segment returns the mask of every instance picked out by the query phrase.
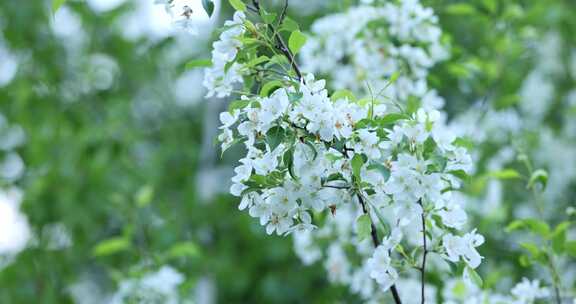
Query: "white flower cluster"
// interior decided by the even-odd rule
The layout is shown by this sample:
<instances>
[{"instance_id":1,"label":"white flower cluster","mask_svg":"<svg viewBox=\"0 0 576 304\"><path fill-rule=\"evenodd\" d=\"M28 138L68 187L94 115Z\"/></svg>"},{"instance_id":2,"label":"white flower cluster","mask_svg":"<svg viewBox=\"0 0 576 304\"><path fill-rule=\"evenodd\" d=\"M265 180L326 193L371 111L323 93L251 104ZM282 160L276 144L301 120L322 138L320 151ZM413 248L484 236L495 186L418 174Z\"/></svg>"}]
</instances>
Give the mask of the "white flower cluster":
<instances>
[{"instance_id":1,"label":"white flower cluster","mask_svg":"<svg viewBox=\"0 0 576 304\"><path fill-rule=\"evenodd\" d=\"M0 269L10 263L14 257L28 246L31 236L31 230L27 218L20 209L23 195L22 191L12 184L23 175L24 169L24 162L15 150L18 147L24 142L25 138L24 132L20 126L9 124L7 120L0 113L0 182L3 186L0 186L0 222L3 226L0 230Z\"/></svg>"},{"instance_id":2,"label":"white flower cluster","mask_svg":"<svg viewBox=\"0 0 576 304\"><path fill-rule=\"evenodd\" d=\"M314 255L304 259L311 263L322 254L303 234L325 234L335 233L324 228L313 230L318 222L311 221L313 217L325 215L329 211L337 217L342 213L351 224L362 212L359 207L364 204L376 222L375 214L386 209L393 216L383 224L393 228L391 233L375 251L363 249L365 262L360 274L354 274L342 247L342 239L358 238L355 233L335 232L339 239L328 250L326 266L333 281L364 287L359 282L373 277L384 291L393 284L398 277L390 252L402 241L402 229L421 226L419 217L424 214L433 227L431 234L439 246L444 235L442 254L446 253L446 259L456 263L461 256L471 269L478 266L480 257L474 248L482 243L482 237L473 232L459 236L456 232L466 223L466 215L449 191L460 186L459 175L469 171L471 167L471 159L464 148L454 145L455 137L441 124L439 112L421 109L411 116L389 111L381 104L361 105L345 99L330 100L323 80L316 81L311 74L297 87L279 88L267 97L244 97L229 111L221 114L222 132L219 137L224 150L237 141L244 142L247 152L235 169L231 194L243 197L239 209L248 209L250 215L257 218L269 234L275 232L280 235L296 231L298 242L304 247L296 250ZM437 214L442 221L437 223L431 220Z\"/></svg>"},{"instance_id":3,"label":"white flower cluster","mask_svg":"<svg viewBox=\"0 0 576 304\"><path fill-rule=\"evenodd\" d=\"M462 280L448 280L443 289L442 295L445 301L442 303L451 304L479 304L483 303L500 304L533 304L535 301L549 298L551 294L548 288L544 287L540 287L540 283L537 279L531 281L524 277L521 282L517 283L511 290L509 295L499 293L488 290L482 290L475 285Z\"/></svg>"},{"instance_id":4,"label":"white flower cluster","mask_svg":"<svg viewBox=\"0 0 576 304\"><path fill-rule=\"evenodd\" d=\"M235 83L243 83L242 72L242 65L234 61L242 44L239 39L244 33L246 29L243 24L245 16L242 12L235 12L233 19L225 22L225 29L220 35L219 40L213 43L212 58L212 66L205 69L205 75L203 84L208 90L206 97L216 96L220 98L228 96L232 93Z\"/></svg>"},{"instance_id":5,"label":"white flower cluster","mask_svg":"<svg viewBox=\"0 0 576 304\"><path fill-rule=\"evenodd\" d=\"M173 304L182 303L180 297L178 288L184 281L184 276L173 268L169 266L164 266L156 272L148 273L140 278L132 278L120 282L118 289L109 302L113 304L132 303L160 303Z\"/></svg>"},{"instance_id":6,"label":"white flower cluster","mask_svg":"<svg viewBox=\"0 0 576 304\"><path fill-rule=\"evenodd\" d=\"M437 18L431 9L423 7L418 0L410 0L397 3L387 2L381 6L363 5L351 8L347 12L335 14L319 19L312 26L312 35L302 50L300 56L305 71L328 77L334 89L348 89L358 94L366 95L379 93L386 97L405 102L409 96L417 97L423 107L427 109L443 107L444 101L434 90L428 90L426 78L428 74L428 70L438 62L447 58L449 52L441 42L441 30L437 24ZM400 72L400 76L392 85L387 82L395 72ZM372 89L373 93L365 89L368 84Z\"/></svg>"}]
</instances>

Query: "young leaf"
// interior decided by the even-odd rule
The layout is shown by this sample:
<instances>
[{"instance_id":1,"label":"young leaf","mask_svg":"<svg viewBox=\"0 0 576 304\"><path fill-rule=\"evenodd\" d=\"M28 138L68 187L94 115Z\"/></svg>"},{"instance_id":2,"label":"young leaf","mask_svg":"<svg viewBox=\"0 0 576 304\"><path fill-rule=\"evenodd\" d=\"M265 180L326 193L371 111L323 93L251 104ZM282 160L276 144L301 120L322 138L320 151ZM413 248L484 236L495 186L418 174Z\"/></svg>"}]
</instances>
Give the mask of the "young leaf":
<instances>
[{"instance_id":1,"label":"young leaf","mask_svg":"<svg viewBox=\"0 0 576 304\"><path fill-rule=\"evenodd\" d=\"M356 222L357 233L359 240L363 240L369 237L371 232L371 221L369 216L365 214L364 214L359 217L358 218Z\"/></svg>"},{"instance_id":2,"label":"young leaf","mask_svg":"<svg viewBox=\"0 0 576 304\"><path fill-rule=\"evenodd\" d=\"M229 0L230 5L236 10L239 11L245 11L246 9L246 5L240 0Z\"/></svg>"},{"instance_id":3,"label":"young leaf","mask_svg":"<svg viewBox=\"0 0 576 304\"><path fill-rule=\"evenodd\" d=\"M192 60L186 63L185 67L187 70L195 68L204 67L208 67L212 65L212 63L210 59L198 59L196 60Z\"/></svg>"},{"instance_id":4,"label":"young leaf","mask_svg":"<svg viewBox=\"0 0 576 304\"><path fill-rule=\"evenodd\" d=\"M266 134L266 140L269 145L271 150L274 150L283 140L285 136L285 130L279 126L275 126L275 127L270 128Z\"/></svg>"},{"instance_id":5,"label":"young leaf","mask_svg":"<svg viewBox=\"0 0 576 304\"><path fill-rule=\"evenodd\" d=\"M360 181L360 176L362 165L364 164L364 160L361 154L355 154L351 161L352 171L353 169L353 174L357 181Z\"/></svg>"},{"instance_id":6,"label":"young leaf","mask_svg":"<svg viewBox=\"0 0 576 304\"><path fill-rule=\"evenodd\" d=\"M93 256L105 256L109 255L129 249L130 245L129 241L123 237L114 237L116 238L111 238L103 241L99 243L94 247L93 252Z\"/></svg>"},{"instance_id":7,"label":"young leaf","mask_svg":"<svg viewBox=\"0 0 576 304\"><path fill-rule=\"evenodd\" d=\"M281 27L280 26L280 31L285 31L292 32L300 29L298 23L291 19L287 17L283 20Z\"/></svg>"},{"instance_id":8,"label":"young leaf","mask_svg":"<svg viewBox=\"0 0 576 304\"><path fill-rule=\"evenodd\" d=\"M297 54L302 47L303 47L306 42L307 38L306 37L303 33L298 30L292 32L289 38L288 42L290 51L294 54Z\"/></svg>"},{"instance_id":9,"label":"young leaf","mask_svg":"<svg viewBox=\"0 0 576 304\"><path fill-rule=\"evenodd\" d=\"M283 83L281 81L277 80L273 80L269 82L268 82L262 86L262 88L260 92L260 96L262 97L266 97L270 95L273 91L279 88L283 87Z\"/></svg>"},{"instance_id":10,"label":"young leaf","mask_svg":"<svg viewBox=\"0 0 576 304\"><path fill-rule=\"evenodd\" d=\"M335 92L330 96L332 101L336 101L340 99L348 99L348 101L353 102L357 101L356 100L356 98L354 95L350 90L344 90L339 90Z\"/></svg>"},{"instance_id":11,"label":"young leaf","mask_svg":"<svg viewBox=\"0 0 576 304\"><path fill-rule=\"evenodd\" d=\"M567 241L565 244L565 249L567 253L568 254L573 257L576 258L576 241Z\"/></svg>"},{"instance_id":12,"label":"young leaf","mask_svg":"<svg viewBox=\"0 0 576 304\"><path fill-rule=\"evenodd\" d=\"M529 180L527 187L528 189L532 189L537 183L541 184L543 189L546 187L548 178L548 173L541 169L537 169L539 170L534 171Z\"/></svg>"},{"instance_id":13,"label":"young leaf","mask_svg":"<svg viewBox=\"0 0 576 304\"><path fill-rule=\"evenodd\" d=\"M213 0L202 0L202 5L208 16L211 17L214 11L214 4Z\"/></svg>"},{"instance_id":14,"label":"young leaf","mask_svg":"<svg viewBox=\"0 0 576 304\"><path fill-rule=\"evenodd\" d=\"M168 256L176 258L179 257L196 257L200 255L200 251L199 248L195 243L191 242L183 242L173 245L168 251Z\"/></svg>"},{"instance_id":15,"label":"young leaf","mask_svg":"<svg viewBox=\"0 0 576 304\"><path fill-rule=\"evenodd\" d=\"M520 178L521 176L518 172L512 169L506 169L498 171L493 171L489 173L489 176L493 178L500 179L511 179Z\"/></svg>"}]
</instances>

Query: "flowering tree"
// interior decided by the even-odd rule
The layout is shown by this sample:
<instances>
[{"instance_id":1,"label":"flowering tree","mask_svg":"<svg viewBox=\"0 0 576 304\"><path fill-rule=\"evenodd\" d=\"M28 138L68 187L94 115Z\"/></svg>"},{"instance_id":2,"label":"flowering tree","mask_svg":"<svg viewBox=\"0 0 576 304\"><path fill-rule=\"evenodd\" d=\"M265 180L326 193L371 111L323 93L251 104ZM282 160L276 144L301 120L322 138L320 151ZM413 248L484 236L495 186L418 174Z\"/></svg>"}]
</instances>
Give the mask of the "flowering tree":
<instances>
[{"instance_id":1,"label":"flowering tree","mask_svg":"<svg viewBox=\"0 0 576 304\"><path fill-rule=\"evenodd\" d=\"M322 232L342 211L356 218L352 229L341 234L345 241L330 244L328 264L339 255L344 255L344 246L349 246L358 257L354 281L370 283L372 278L380 287L361 292L368 299L377 300L388 289L397 304L402 302L395 284L401 273L416 269L421 272L421 298L424 303L428 255L436 255L462 267L464 276L479 280L475 271L482 259L475 248L485 241L476 231L461 232L467 216L452 195L471 168L471 160L466 150L442 123L440 111L424 108L411 108L392 98L384 99L381 92L358 100L351 91L336 91L329 94L324 80L318 80L311 74L304 75L293 56L306 44L306 37L286 15L287 1L281 13L269 13L257 0L248 5L238 1L230 1L237 10L233 20L226 22L219 40L214 43L211 66L207 68L204 84L209 91L207 96L225 97L236 93L241 99L232 103L228 111L221 114L222 132L219 137L224 151L238 141L245 145L246 155L235 169L231 193L242 198L239 210L247 209L250 215L257 218L269 234L274 232L280 235ZM333 280L352 285L347 264L337 263L332 273ZM395 85L401 74L390 74L385 88ZM367 238L372 242L373 249L366 249ZM413 242L415 234L419 235L420 242ZM243 84L242 89L236 89L235 84Z\"/></svg>"}]
</instances>

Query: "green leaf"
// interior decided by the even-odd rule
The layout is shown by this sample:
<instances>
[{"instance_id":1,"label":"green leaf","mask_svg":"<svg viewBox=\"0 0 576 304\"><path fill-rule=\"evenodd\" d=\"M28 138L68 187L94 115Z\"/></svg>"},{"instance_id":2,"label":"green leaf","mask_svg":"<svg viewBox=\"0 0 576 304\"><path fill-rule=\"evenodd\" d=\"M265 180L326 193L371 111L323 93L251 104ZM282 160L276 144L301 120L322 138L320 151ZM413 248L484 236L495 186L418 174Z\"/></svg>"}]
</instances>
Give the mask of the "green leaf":
<instances>
[{"instance_id":1,"label":"green leaf","mask_svg":"<svg viewBox=\"0 0 576 304\"><path fill-rule=\"evenodd\" d=\"M294 152L294 148L293 146L285 152L283 156L283 161L285 166L287 167L289 174L290 175L292 179L297 180L297 178L294 172L293 156Z\"/></svg>"},{"instance_id":2,"label":"green leaf","mask_svg":"<svg viewBox=\"0 0 576 304\"><path fill-rule=\"evenodd\" d=\"M285 130L279 126L275 126L271 128L270 128L266 134L266 140L271 149L272 150L273 150L284 140L285 134Z\"/></svg>"},{"instance_id":3,"label":"green leaf","mask_svg":"<svg viewBox=\"0 0 576 304\"><path fill-rule=\"evenodd\" d=\"M183 242L176 244L169 249L168 252L168 256L173 257L196 257L200 256L200 250L198 246L194 243L192 242Z\"/></svg>"},{"instance_id":4,"label":"green leaf","mask_svg":"<svg viewBox=\"0 0 576 304\"><path fill-rule=\"evenodd\" d=\"M469 150L470 150L474 147L474 143L472 139L467 137L459 137L455 139L452 144L459 147L463 147Z\"/></svg>"},{"instance_id":5,"label":"green leaf","mask_svg":"<svg viewBox=\"0 0 576 304\"><path fill-rule=\"evenodd\" d=\"M288 43L290 51L294 54L297 54L304 45L305 44L307 39L305 35L301 32L298 30L291 32Z\"/></svg>"},{"instance_id":6,"label":"green leaf","mask_svg":"<svg viewBox=\"0 0 576 304\"><path fill-rule=\"evenodd\" d=\"M103 241L97 244L93 249L93 256L105 256L114 254L129 249L131 243L124 237L114 237L116 238L111 238Z\"/></svg>"},{"instance_id":7,"label":"green leaf","mask_svg":"<svg viewBox=\"0 0 576 304\"><path fill-rule=\"evenodd\" d=\"M462 180L466 180L470 177L469 176L464 170L453 170L448 172L449 173L454 176L457 177Z\"/></svg>"},{"instance_id":8,"label":"green leaf","mask_svg":"<svg viewBox=\"0 0 576 304\"><path fill-rule=\"evenodd\" d=\"M246 63L244 66L250 68L256 66L260 64L268 61L269 59L269 57L265 56L260 56L258 57L253 59Z\"/></svg>"},{"instance_id":9,"label":"green leaf","mask_svg":"<svg viewBox=\"0 0 576 304\"><path fill-rule=\"evenodd\" d=\"M379 124L383 126L388 125L394 124L396 122L400 120L404 120L410 118L406 116L406 115L398 113L390 113L392 114L388 114L380 118L376 119L378 123Z\"/></svg>"},{"instance_id":10,"label":"green leaf","mask_svg":"<svg viewBox=\"0 0 576 304\"><path fill-rule=\"evenodd\" d=\"M359 240L363 240L369 237L371 232L371 221L370 217L366 214L364 214L357 218L356 223L357 233Z\"/></svg>"},{"instance_id":11,"label":"green leaf","mask_svg":"<svg viewBox=\"0 0 576 304\"><path fill-rule=\"evenodd\" d=\"M240 0L229 0L230 5L236 10L239 11L246 11L246 5Z\"/></svg>"},{"instance_id":12,"label":"green leaf","mask_svg":"<svg viewBox=\"0 0 576 304\"><path fill-rule=\"evenodd\" d=\"M377 170L384 178L386 180L389 178L390 174L390 170L385 166L379 163L372 163L366 168L369 170Z\"/></svg>"},{"instance_id":13,"label":"green leaf","mask_svg":"<svg viewBox=\"0 0 576 304\"><path fill-rule=\"evenodd\" d=\"M567 241L565 244L565 249L566 253L570 255L571 256L576 258L576 241Z\"/></svg>"},{"instance_id":14,"label":"green leaf","mask_svg":"<svg viewBox=\"0 0 576 304\"><path fill-rule=\"evenodd\" d=\"M359 181L361 180L360 176L362 165L364 164L364 160L361 154L355 154L351 161L352 171L353 169L353 174L357 181Z\"/></svg>"},{"instance_id":15,"label":"green leaf","mask_svg":"<svg viewBox=\"0 0 576 304\"><path fill-rule=\"evenodd\" d=\"M250 100L237 100L232 102L231 102L229 106L228 107L228 112L234 112L234 110L241 109L243 109L250 104Z\"/></svg>"},{"instance_id":16,"label":"green leaf","mask_svg":"<svg viewBox=\"0 0 576 304\"><path fill-rule=\"evenodd\" d=\"M52 0L52 10L54 14L59 10L59 8L68 0Z\"/></svg>"},{"instance_id":17,"label":"green leaf","mask_svg":"<svg viewBox=\"0 0 576 304\"><path fill-rule=\"evenodd\" d=\"M502 179L513 179L520 178L521 176L516 170L510 169L502 169L504 170L497 171L493 171L488 173L489 176L493 178Z\"/></svg>"},{"instance_id":18,"label":"green leaf","mask_svg":"<svg viewBox=\"0 0 576 304\"><path fill-rule=\"evenodd\" d=\"M524 219L516 220L512 222L506 227L506 231L509 232L520 229L527 229L534 233L539 235L544 238L548 238L550 234L550 228L547 223L537 219L527 218L529 219Z\"/></svg>"},{"instance_id":19,"label":"green leaf","mask_svg":"<svg viewBox=\"0 0 576 304\"><path fill-rule=\"evenodd\" d=\"M214 11L214 4L213 0L202 0L202 5L208 16L211 17Z\"/></svg>"},{"instance_id":20,"label":"green leaf","mask_svg":"<svg viewBox=\"0 0 576 304\"><path fill-rule=\"evenodd\" d=\"M260 95L261 97L265 97L269 96L272 92L279 88L283 87L283 83L281 81L277 80L272 80L274 81L267 82L267 83L263 85L262 89L260 91Z\"/></svg>"},{"instance_id":21,"label":"green leaf","mask_svg":"<svg viewBox=\"0 0 576 304\"><path fill-rule=\"evenodd\" d=\"M545 189L547 184L548 177L548 173L545 170L539 169L535 171L534 171L529 180L527 187L529 189L533 189L534 187L537 183L542 185L542 189Z\"/></svg>"},{"instance_id":22,"label":"green leaf","mask_svg":"<svg viewBox=\"0 0 576 304\"><path fill-rule=\"evenodd\" d=\"M445 11L446 13L454 15L472 15L476 14L476 9L472 5L465 3L457 3L446 6Z\"/></svg>"},{"instance_id":23,"label":"green leaf","mask_svg":"<svg viewBox=\"0 0 576 304\"><path fill-rule=\"evenodd\" d=\"M483 0L482 2L484 6L485 7L492 13L496 12L497 7L497 3L496 0Z\"/></svg>"},{"instance_id":24,"label":"green leaf","mask_svg":"<svg viewBox=\"0 0 576 304\"><path fill-rule=\"evenodd\" d=\"M298 23L291 19L287 17L283 20L281 27L280 28L281 31L286 31L291 32L299 30L299 26Z\"/></svg>"},{"instance_id":25,"label":"green leaf","mask_svg":"<svg viewBox=\"0 0 576 304\"><path fill-rule=\"evenodd\" d=\"M192 60L186 63L185 67L187 70L190 69L202 67L209 67L213 64L212 63L210 59L199 59L197 60Z\"/></svg>"},{"instance_id":26,"label":"green leaf","mask_svg":"<svg viewBox=\"0 0 576 304\"><path fill-rule=\"evenodd\" d=\"M520 246L526 250L536 259L541 255L541 252L539 248L536 244L526 242L522 242L521 244L520 242Z\"/></svg>"},{"instance_id":27,"label":"green leaf","mask_svg":"<svg viewBox=\"0 0 576 304\"><path fill-rule=\"evenodd\" d=\"M261 17L263 21L267 24L272 24L275 20L277 16L277 14L273 13L269 13L262 10L261 13Z\"/></svg>"},{"instance_id":28,"label":"green leaf","mask_svg":"<svg viewBox=\"0 0 576 304\"><path fill-rule=\"evenodd\" d=\"M135 199L137 206L142 207L149 205L152 200L154 195L154 191L153 187L149 185L145 185L138 190L135 196Z\"/></svg>"},{"instance_id":29,"label":"green leaf","mask_svg":"<svg viewBox=\"0 0 576 304\"><path fill-rule=\"evenodd\" d=\"M356 100L356 98L354 95L350 90L344 90L346 89L342 90L339 90L335 92L331 95L331 100L333 101L337 101L341 99L348 99L348 101L353 102L357 101Z\"/></svg>"}]
</instances>

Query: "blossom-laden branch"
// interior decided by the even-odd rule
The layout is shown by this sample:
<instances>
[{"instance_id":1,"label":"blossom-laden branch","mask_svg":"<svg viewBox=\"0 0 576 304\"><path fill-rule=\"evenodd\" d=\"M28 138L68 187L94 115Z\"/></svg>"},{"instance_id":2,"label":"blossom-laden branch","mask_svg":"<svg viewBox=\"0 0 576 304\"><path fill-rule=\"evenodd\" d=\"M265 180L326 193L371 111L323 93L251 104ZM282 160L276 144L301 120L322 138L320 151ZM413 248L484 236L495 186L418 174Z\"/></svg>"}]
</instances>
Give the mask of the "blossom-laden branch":
<instances>
[{"instance_id":1,"label":"blossom-laden branch","mask_svg":"<svg viewBox=\"0 0 576 304\"><path fill-rule=\"evenodd\" d=\"M238 10L213 46L211 66L206 69L204 84L208 89L208 96L225 97L240 91L239 99L230 104L228 111L221 113L221 133L218 137L224 151L236 143L243 143L246 153L235 170L230 193L241 198L239 209L246 210L264 226L267 233L281 235L307 233L314 236L316 227L333 225L323 213L332 214L336 220L344 212L349 212L350 218L361 217L375 247L374 251L354 251L362 265L353 274L340 238L329 245L327 264L333 265L330 280L348 285L367 300L382 300L389 289L396 303L401 303L396 284L407 263L398 259L410 259L402 249L412 245L402 241L405 227L418 224L422 208L414 208L414 202L420 200L439 221L430 222L434 232L428 236L444 247L446 259L454 263L465 263L471 269L477 267L482 259L475 249L484 240L474 232L464 234L460 232L466 221L466 215L451 196L452 190L460 187L463 178L472 167L470 156L444 124L438 111L430 109L394 110L376 96L369 101L359 100L351 92L328 92L325 80L318 80L311 74L303 76L292 53L286 46L279 32L289 30L294 34L296 30L280 26L286 16L287 2L278 18L265 12L258 1L252 1L262 21L254 23ZM359 224L346 223L347 235L358 235L344 240L354 246L360 246ZM380 240L372 217L376 215L387 233ZM392 219L382 218L379 213L382 208L391 208ZM287 77L293 69L300 81ZM360 205L350 204L357 198ZM394 252L401 253L401 257L395 257Z\"/></svg>"},{"instance_id":2,"label":"blossom-laden branch","mask_svg":"<svg viewBox=\"0 0 576 304\"><path fill-rule=\"evenodd\" d=\"M373 222L371 222L370 225L370 232L372 241L375 248L379 248L380 242L377 234L377 230ZM393 284L390 288L393 298L396 304L401 304L402 302L399 293L395 284ZM369 212L367 208L366 204L364 200L360 194L357 194L357 198L361 205L363 213L366 215L369 215Z\"/></svg>"}]
</instances>

